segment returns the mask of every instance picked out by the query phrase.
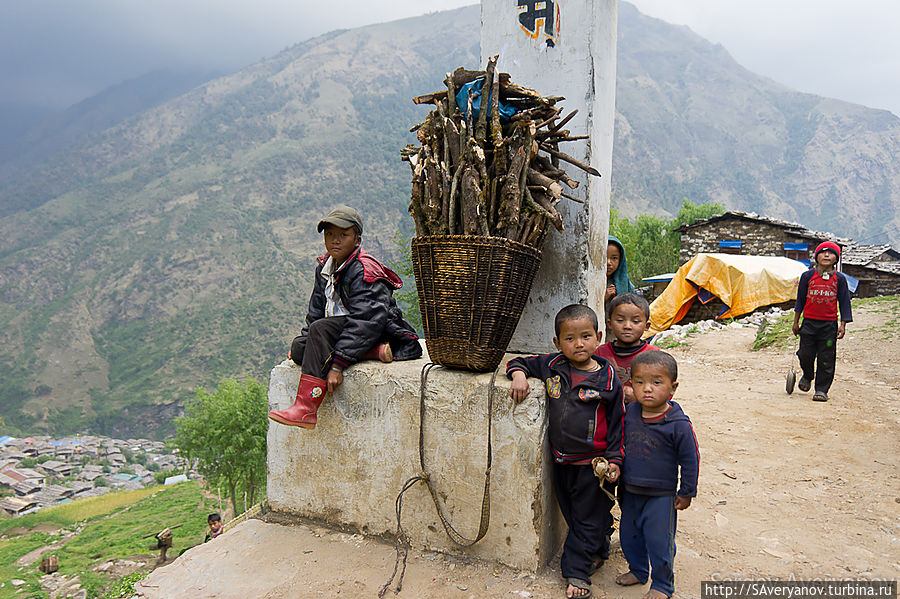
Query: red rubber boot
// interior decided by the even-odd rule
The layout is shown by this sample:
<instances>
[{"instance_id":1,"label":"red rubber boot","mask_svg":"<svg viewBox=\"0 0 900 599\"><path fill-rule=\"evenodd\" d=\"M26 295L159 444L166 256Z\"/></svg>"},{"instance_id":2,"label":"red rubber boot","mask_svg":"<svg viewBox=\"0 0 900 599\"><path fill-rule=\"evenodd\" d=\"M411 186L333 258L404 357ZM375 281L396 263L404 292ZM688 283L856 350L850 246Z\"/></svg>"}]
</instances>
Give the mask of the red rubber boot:
<instances>
[{"instance_id":1,"label":"red rubber boot","mask_svg":"<svg viewBox=\"0 0 900 599\"><path fill-rule=\"evenodd\" d=\"M317 411L323 400L327 385L326 380L304 374L301 377L295 402L292 406L284 410L273 410L268 413L268 417L274 421L289 426L294 426L309 429L314 429L317 421Z\"/></svg>"},{"instance_id":2,"label":"red rubber boot","mask_svg":"<svg viewBox=\"0 0 900 599\"><path fill-rule=\"evenodd\" d=\"M392 362L393 356L389 343L382 343L375 346L360 358L360 361L371 360L380 360L381 362L388 363Z\"/></svg>"}]
</instances>

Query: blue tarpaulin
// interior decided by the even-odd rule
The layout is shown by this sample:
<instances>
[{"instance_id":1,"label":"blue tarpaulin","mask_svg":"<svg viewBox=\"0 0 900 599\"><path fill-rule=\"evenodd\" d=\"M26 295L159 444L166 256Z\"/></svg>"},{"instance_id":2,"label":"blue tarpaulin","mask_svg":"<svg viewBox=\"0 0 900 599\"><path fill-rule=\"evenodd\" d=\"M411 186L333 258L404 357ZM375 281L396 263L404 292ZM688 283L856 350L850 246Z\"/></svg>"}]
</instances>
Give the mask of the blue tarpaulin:
<instances>
[{"instance_id":1,"label":"blue tarpaulin","mask_svg":"<svg viewBox=\"0 0 900 599\"><path fill-rule=\"evenodd\" d=\"M719 241L718 247L725 248L742 248L742 241L732 241L728 240L726 241Z\"/></svg>"},{"instance_id":2,"label":"blue tarpaulin","mask_svg":"<svg viewBox=\"0 0 900 599\"><path fill-rule=\"evenodd\" d=\"M463 85L456 95L456 103L463 117L467 119L468 96L471 89L472 99L473 119L478 119L481 104L482 88L485 79L481 78ZM513 106L500 102L499 105L500 122L507 122L517 112Z\"/></svg>"}]
</instances>

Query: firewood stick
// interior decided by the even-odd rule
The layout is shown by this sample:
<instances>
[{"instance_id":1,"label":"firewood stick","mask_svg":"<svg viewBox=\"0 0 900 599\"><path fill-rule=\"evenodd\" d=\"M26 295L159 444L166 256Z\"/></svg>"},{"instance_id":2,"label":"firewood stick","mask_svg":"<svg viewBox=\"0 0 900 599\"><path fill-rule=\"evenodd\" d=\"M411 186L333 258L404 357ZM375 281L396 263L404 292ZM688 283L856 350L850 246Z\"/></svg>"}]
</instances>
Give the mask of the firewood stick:
<instances>
[{"instance_id":1,"label":"firewood stick","mask_svg":"<svg viewBox=\"0 0 900 599\"><path fill-rule=\"evenodd\" d=\"M556 137L556 136L552 137L553 141L558 142L578 141L579 140L589 139L591 137L588 135L581 135L575 136L567 135L565 136Z\"/></svg>"},{"instance_id":2,"label":"firewood stick","mask_svg":"<svg viewBox=\"0 0 900 599\"><path fill-rule=\"evenodd\" d=\"M478 197L481 191L478 182L477 170L474 166L470 165L465 168L462 177L461 204L461 215L463 223L462 230L464 234L471 235L478 234L479 230L477 210L478 212Z\"/></svg>"},{"instance_id":3,"label":"firewood stick","mask_svg":"<svg viewBox=\"0 0 900 599\"><path fill-rule=\"evenodd\" d=\"M552 107L553 115L537 124L536 127L539 130L543 129L546 126L550 125L552 121L557 118L562 109L558 107Z\"/></svg>"},{"instance_id":4,"label":"firewood stick","mask_svg":"<svg viewBox=\"0 0 900 599\"><path fill-rule=\"evenodd\" d=\"M485 71L481 70L473 71L468 70L462 67L458 67L453 73L450 78L450 81L455 89L459 89L464 85L481 77L485 76Z\"/></svg>"},{"instance_id":5,"label":"firewood stick","mask_svg":"<svg viewBox=\"0 0 900 599\"><path fill-rule=\"evenodd\" d=\"M578 109L575 109L569 114L560 121L545 131L541 132L537 137L541 140L551 137L554 133L558 131L574 117L578 113Z\"/></svg>"},{"instance_id":6,"label":"firewood stick","mask_svg":"<svg viewBox=\"0 0 900 599\"><path fill-rule=\"evenodd\" d=\"M458 109L455 96L456 94L456 87L454 84L452 74L448 72L446 75L444 82L448 89L448 100L449 112L448 116L451 117L455 114Z\"/></svg>"},{"instance_id":7,"label":"firewood stick","mask_svg":"<svg viewBox=\"0 0 900 599\"><path fill-rule=\"evenodd\" d=\"M597 176L601 176L597 170L589 165L570 156L562 152L555 150L546 143L542 143L540 146L542 150L547 152L557 158L580 168L590 174Z\"/></svg>"},{"instance_id":8,"label":"firewood stick","mask_svg":"<svg viewBox=\"0 0 900 599\"><path fill-rule=\"evenodd\" d=\"M550 205L549 201L545 195L538 193L533 195L527 187L525 190L525 201L529 208L542 215L550 221L558 231L562 232L564 228L561 215Z\"/></svg>"},{"instance_id":9,"label":"firewood stick","mask_svg":"<svg viewBox=\"0 0 900 599\"><path fill-rule=\"evenodd\" d=\"M526 153L524 147L518 146L514 152L501 195L498 199L499 204L498 209L499 216L498 225L501 236L508 237L516 231L519 219L519 215L521 192L519 184L521 171L524 167L526 162Z\"/></svg>"},{"instance_id":10,"label":"firewood stick","mask_svg":"<svg viewBox=\"0 0 900 599\"><path fill-rule=\"evenodd\" d=\"M494 158L497 162L497 166L499 170L503 171L506 166L505 153L503 147L503 138L502 129L499 112L499 98L500 94L499 87L499 74L495 69L493 75L492 83L491 87L492 91L491 104L491 134L494 151Z\"/></svg>"},{"instance_id":11,"label":"firewood stick","mask_svg":"<svg viewBox=\"0 0 900 599\"><path fill-rule=\"evenodd\" d=\"M446 118L444 122L444 131L447 143L446 148L446 153L449 157L449 168L454 171L460 160L460 134L452 118Z\"/></svg>"},{"instance_id":12,"label":"firewood stick","mask_svg":"<svg viewBox=\"0 0 900 599\"><path fill-rule=\"evenodd\" d=\"M562 186L556 181L546 176L534 169L529 167L527 171L527 181L531 184L541 186L547 190L552 197L556 198L560 197L562 190Z\"/></svg>"},{"instance_id":13,"label":"firewood stick","mask_svg":"<svg viewBox=\"0 0 900 599\"><path fill-rule=\"evenodd\" d=\"M527 185L528 165L531 161L532 157L532 146L535 130L533 122L529 122L527 125L523 124L523 128L525 129L525 140L523 146L526 152L526 159L525 164L521 171L520 176L519 187L520 195L518 201L521 204L527 191Z\"/></svg>"},{"instance_id":14,"label":"firewood stick","mask_svg":"<svg viewBox=\"0 0 900 599\"><path fill-rule=\"evenodd\" d=\"M439 91L415 97L411 100L417 105L422 104L434 104L441 101L447 97L448 93L446 90L441 90Z\"/></svg>"},{"instance_id":15,"label":"firewood stick","mask_svg":"<svg viewBox=\"0 0 900 599\"><path fill-rule=\"evenodd\" d=\"M464 166L464 160L461 160L455 170L451 185L449 208L449 234L454 235L458 233L457 222L457 190L459 182Z\"/></svg>"},{"instance_id":16,"label":"firewood stick","mask_svg":"<svg viewBox=\"0 0 900 599\"><path fill-rule=\"evenodd\" d=\"M582 204L586 203L582 200L573 196L563 192L561 195L563 197L581 204Z\"/></svg>"},{"instance_id":17,"label":"firewood stick","mask_svg":"<svg viewBox=\"0 0 900 599\"><path fill-rule=\"evenodd\" d=\"M493 80L493 75L495 70L498 54L489 58L484 79L482 85L480 107L478 119L475 131L475 138L479 145L484 145L486 138L488 118L490 107L490 102L489 98Z\"/></svg>"}]
</instances>

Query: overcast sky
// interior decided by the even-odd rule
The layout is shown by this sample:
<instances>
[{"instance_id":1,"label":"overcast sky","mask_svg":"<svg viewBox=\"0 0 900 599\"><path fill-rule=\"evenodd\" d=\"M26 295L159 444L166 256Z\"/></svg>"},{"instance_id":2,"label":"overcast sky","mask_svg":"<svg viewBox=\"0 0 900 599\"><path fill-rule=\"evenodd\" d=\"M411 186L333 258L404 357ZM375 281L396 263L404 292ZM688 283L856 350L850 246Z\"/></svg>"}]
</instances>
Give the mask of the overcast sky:
<instances>
[{"instance_id":1,"label":"overcast sky","mask_svg":"<svg viewBox=\"0 0 900 599\"><path fill-rule=\"evenodd\" d=\"M305 39L338 28L346 28L472 4L472 0L330 0L320 3L307 0L11 0L0 2L0 101L33 102L58 109L88 97L104 88L155 69L180 66L232 70L257 61ZM896 32L900 19L900 0L696 0L634 0L640 11L673 23L684 24L711 41L721 43L743 66L795 89L891 110L900 116L900 37Z\"/></svg>"}]
</instances>

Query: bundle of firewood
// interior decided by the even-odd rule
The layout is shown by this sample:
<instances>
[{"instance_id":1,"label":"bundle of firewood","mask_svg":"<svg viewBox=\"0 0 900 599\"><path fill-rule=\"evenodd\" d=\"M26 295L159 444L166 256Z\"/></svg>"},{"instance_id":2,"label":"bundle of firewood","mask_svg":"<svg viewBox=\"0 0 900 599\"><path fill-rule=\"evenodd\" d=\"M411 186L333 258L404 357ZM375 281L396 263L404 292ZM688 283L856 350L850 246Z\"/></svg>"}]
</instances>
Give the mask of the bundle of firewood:
<instances>
[{"instance_id":1,"label":"bundle of firewood","mask_svg":"<svg viewBox=\"0 0 900 599\"><path fill-rule=\"evenodd\" d=\"M563 109L556 104L564 98L556 96L543 97L536 91L516 85L507 74L496 71L497 55L489 60L485 71L471 71L460 67L443 81L448 89L413 98L415 104L434 104L434 108L423 122L413 127L421 146L408 145L401 151L402 159L409 162L412 172L412 192L409 210L414 219L418 236L463 234L503 237L540 249L551 225L560 231L564 230L562 219L556 207L563 197L580 203L582 201L563 192L563 184L573 190L578 184L559 166L563 161L599 177L595 169L559 150L560 142L588 139L586 135L578 136L563 128L577 111L560 118ZM481 79L480 109L473 110L473 93L467 94L465 105L456 100L462 86Z\"/></svg>"}]
</instances>

